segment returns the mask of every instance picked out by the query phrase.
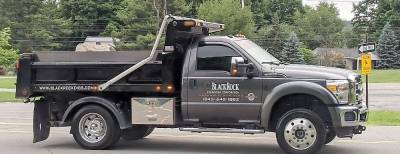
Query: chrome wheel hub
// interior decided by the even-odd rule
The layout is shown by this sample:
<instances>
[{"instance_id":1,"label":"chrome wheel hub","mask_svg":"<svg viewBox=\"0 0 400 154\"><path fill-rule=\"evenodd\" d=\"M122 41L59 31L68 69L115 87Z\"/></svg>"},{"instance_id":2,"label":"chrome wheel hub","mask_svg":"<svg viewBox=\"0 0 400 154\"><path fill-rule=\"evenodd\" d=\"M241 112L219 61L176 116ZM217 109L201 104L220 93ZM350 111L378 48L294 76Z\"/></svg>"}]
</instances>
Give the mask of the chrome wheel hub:
<instances>
[{"instance_id":1,"label":"chrome wheel hub","mask_svg":"<svg viewBox=\"0 0 400 154\"><path fill-rule=\"evenodd\" d=\"M83 139L88 142L93 143L94 143L98 142L102 140L106 134L107 128L107 126L103 117L100 115L96 113L86 113L81 119L79 123L79 132Z\"/></svg>"},{"instance_id":2,"label":"chrome wheel hub","mask_svg":"<svg viewBox=\"0 0 400 154\"><path fill-rule=\"evenodd\" d=\"M307 119L303 118L297 118L290 121L286 124L284 135L285 140L289 146L293 148L298 150L302 150L310 148L316 141L317 133L313 123Z\"/></svg>"}]
</instances>

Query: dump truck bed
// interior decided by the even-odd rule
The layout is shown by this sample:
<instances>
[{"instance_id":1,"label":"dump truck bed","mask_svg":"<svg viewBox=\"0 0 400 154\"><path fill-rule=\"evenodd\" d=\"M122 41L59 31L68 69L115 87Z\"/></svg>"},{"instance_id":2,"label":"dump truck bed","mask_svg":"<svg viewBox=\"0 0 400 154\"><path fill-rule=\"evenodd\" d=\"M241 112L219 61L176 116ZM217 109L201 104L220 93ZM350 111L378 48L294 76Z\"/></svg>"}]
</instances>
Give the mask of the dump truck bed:
<instances>
[{"instance_id":1,"label":"dump truck bed","mask_svg":"<svg viewBox=\"0 0 400 154\"><path fill-rule=\"evenodd\" d=\"M32 94L40 92L75 91L96 91L99 84L106 82L130 67L149 56L149 51L134 51L112 52L65 52L56 51L52 52L36 52L29 54L25 54L20 58L20 70L18 76L17 97L26 97ZM106 91L142 92L153 91L155 86L162 84L162 62L157 56L140 68L109 87Z\"/></svg>"}]
</instances>

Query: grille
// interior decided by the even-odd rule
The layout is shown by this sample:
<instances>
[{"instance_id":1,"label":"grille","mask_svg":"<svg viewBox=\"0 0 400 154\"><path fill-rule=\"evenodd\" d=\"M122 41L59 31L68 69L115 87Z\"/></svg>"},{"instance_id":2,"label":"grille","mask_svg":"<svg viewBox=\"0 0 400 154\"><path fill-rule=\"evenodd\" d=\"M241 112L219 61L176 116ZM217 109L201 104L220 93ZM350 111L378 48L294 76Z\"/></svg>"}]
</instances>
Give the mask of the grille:
<instances>
[{"instance_id":1,"label":"grille","mask_svg":"<svg viewBox=\"0 0 400 154\"><path fill-rule=\"evenodd\" d=\"M354 85L354 88L352 88L352 92L353 91L355 96L354 99L355 99L354 101L355 105L356 103L357 105L362 103L363 97L363 88L361 75L358 75L356 78Z\"/></svg>"}]
</instances>

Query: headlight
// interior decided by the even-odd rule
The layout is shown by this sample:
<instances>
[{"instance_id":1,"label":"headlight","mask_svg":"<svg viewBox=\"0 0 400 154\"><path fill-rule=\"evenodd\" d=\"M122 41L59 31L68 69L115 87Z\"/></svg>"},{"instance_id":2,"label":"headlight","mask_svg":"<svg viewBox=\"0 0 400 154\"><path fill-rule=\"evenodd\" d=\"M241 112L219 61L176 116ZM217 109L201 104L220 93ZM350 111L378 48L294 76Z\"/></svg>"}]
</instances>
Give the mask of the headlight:
<instances>
[{"instance_id":1,"label":"headlight","mask_svg":"<svg viewBox=\"0 0 400 154\"><path fill-rule=\"evenodd\" d=\"M340 104L345 104L349 103L349 81L347 80L327 80L327 89L329 89L335 96L338 100Z\"/></svg>"}]
</instances>

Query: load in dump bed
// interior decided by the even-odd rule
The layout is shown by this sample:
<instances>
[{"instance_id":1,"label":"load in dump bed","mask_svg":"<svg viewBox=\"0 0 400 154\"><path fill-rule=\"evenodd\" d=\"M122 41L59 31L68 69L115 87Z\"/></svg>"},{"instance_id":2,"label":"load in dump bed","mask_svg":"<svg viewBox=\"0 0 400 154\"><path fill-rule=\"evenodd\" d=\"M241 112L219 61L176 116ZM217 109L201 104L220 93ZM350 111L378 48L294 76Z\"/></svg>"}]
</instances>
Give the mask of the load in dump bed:
<instances>
[{"instance_id":1,"label":"load in dump bed","mask_svg":"<svg viewBox=\"0 0 400 154\"><path fill-rule=\"evenodd\" d=\"M156 50L159 38L155 44L152 51L95 52L63 52L59 51L49 52L38 52L23 54L19 61L20 70L18 76L18 82L16 96L25 98L36 96L40 96L44 93L51 92L64 92L68 91L75 92L95 92L99 91L112 92L156 93L169 95L180 91L182 61L185 50L192 38L207 35L212 32L223 30L223 24L210 23L202 21L203 26L192 26L189 24L200 24L200 20L196 20L187 18L173 16L167 20L175 20L170 22L166 29L166 36L165 47L163 51Z\"/></svg>"}]
</instances>

